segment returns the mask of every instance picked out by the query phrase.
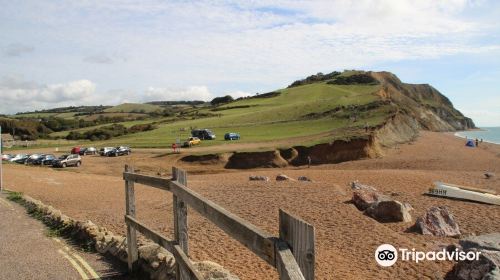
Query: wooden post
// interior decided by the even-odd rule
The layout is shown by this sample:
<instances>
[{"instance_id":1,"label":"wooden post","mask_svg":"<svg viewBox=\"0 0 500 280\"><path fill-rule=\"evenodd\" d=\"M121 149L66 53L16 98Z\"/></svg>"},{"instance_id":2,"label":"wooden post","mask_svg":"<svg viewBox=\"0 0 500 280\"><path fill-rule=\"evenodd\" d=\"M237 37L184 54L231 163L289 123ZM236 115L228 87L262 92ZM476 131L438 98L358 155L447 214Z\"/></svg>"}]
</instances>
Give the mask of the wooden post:
<instances>
[{"instance_id":1,"label":"wooden post","mask_svg":"<svg viewBox=\"0 0 500 280\"><path fill-rule=\"evenodd\" d=\"M315 235L313 226L300 219L295 217L280 209L279 212L279 237L289 245L294 256L300 268L303 275L306 280L314 280L315 252Z\"/></svg>"},{"instance_id":2,"label":"wooden post","mask_svg":"<svg viewBox=\"0 0 500 280\"><path fill-rule=\"evenodd\" d=\"M189 256L188 243L187 204L180 198L173 194L174 227L174 240L178 243L180 247L187 256ZM173 166L172 171L173 180L177 181L184 186L187 187L187 179L186 172ZM181 279L185 280L189 279L185 272L186 270L181 268L179 263L176 270L176 275L177 279Z\"/></svg>"},{"instance_id":3,"label":"wooden post","mask_svg":"<svg viewBox=\"0 0 500 280\"><path fill-rule=\"evenodd\" d=\"M131 272L135 270L137 265L138 255L137 238L136 233L136 229L127 223L127 235L128 257L128 267ZM126 209L126 215L131 215L129 216L135 217L135 206L134 181L125 181L125 187ZM125 172L133 173L135 168L125 165Z\"/></svg>"}]
</instances>

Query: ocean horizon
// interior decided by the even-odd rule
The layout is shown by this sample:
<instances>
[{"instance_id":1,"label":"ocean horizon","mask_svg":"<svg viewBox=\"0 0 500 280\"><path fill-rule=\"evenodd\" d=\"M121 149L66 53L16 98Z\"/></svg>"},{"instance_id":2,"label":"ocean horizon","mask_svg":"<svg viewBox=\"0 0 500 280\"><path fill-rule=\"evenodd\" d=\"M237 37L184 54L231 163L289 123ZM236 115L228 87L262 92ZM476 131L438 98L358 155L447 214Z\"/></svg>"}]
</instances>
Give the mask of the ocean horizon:
<instances>
[{"instance_id":1,"label":"ocean horizon","mask_svg":"<svg viewBox=\"0 0 500 280\"><path fill-rule=\"evenodd\" d=\"M500 127L481 127L480 130L476 130L462 131L456 132L455 135L462 138L476 139L483 139L483 141L500 145Z\"/></svg>"}]
</instances>

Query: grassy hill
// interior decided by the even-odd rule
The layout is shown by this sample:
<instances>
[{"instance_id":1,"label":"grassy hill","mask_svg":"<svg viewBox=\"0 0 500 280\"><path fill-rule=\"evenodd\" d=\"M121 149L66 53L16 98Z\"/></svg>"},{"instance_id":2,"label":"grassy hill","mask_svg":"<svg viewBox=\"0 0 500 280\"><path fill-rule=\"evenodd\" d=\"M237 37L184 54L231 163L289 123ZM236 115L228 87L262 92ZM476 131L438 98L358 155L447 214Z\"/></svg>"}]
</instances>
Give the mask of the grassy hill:
<instances>
[{"instance_id":1,"label":"grassy hill","mask_svg":"<svg viewBox=\"0 0 500 280\"><path fill-rule=\"evenodd\" d=\"M160 106L156 105L149 104L129 103L123 103L125 104L118 105L104 110L104 112L111 113L150 113L163 110Z\"/></svg>"},{"instance_id":2,"label":"grassy hill","mask_svg":"<svg viewBox=\"0 0 500 280\"><path fill-rule=\"evenodd\" d=\"M345 139L354 136L367 135L393 121L396 115L403 116L404 124L414 131L422 128L432 130L450 130L473 127L473 122L456 110L448 99L428 85L418 85L404 84L393 74L384 72L346 71L332 73L324 75L320 73L294 82L288 87L264 94L239 99L229 103L212 106L205 104L186 104L174 107L166 101L153 104L143 104L127 103L105 109L99 113L85 118L95 118L99 114L107 115L120 114L137 114L141 119L124 119L118 123L128 128L138 124L146 124L154 126L154 130L127 134L104 141L95 142L91 145L103 145L126 144L135 147L169 147L178 137L182 140L190 135L190 130L196 128L209 128L215 132L217 139L213 141L203 141L202 146L227 145L238 145L248 143L260 143L264 146L281 145L285 143L306 145L330 142L335 139ZM236 132L241 134L241 141L224 141L223 137L226 132ZM104 124L72 130L79 133L104 127ZM51 134L51 136L65 137L70 132L66 130ZM67 117L71 118L70 113L65 113ZM170 110L167 115L165 110Z\"/></svg>"}]
</instances>

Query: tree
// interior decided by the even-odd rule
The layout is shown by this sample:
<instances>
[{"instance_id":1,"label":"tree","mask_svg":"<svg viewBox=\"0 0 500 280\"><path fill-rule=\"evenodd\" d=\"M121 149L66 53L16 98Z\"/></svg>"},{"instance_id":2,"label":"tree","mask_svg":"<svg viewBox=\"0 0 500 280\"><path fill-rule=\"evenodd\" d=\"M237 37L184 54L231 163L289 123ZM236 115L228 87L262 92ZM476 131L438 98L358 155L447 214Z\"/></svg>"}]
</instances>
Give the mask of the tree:
<instances>
[{"instance_id":1,"label":"tree","mask_svg":"<svg viewBox=\"0 0 500 280\"><path fill-rule=\"evenodd\" d=\"M213 99L210 103L211 103L211 105L215 106L220 104L227 103L234 101L234 99L229 95L228 95L221 97L217 97Z\"/></svg>"}]
</instances>

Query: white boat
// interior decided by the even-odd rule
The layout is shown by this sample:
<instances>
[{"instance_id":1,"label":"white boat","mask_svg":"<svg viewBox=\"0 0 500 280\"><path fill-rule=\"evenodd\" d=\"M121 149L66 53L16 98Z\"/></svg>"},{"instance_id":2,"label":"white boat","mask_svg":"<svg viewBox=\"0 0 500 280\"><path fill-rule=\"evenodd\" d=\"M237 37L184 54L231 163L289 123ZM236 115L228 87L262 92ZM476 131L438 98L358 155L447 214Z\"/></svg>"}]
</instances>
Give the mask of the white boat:
<instances>
[{"instance_id":1,"label":"white boat","mask_svg":"<svg viewBox=\"0 0 500 280\"><path fill-rule=\"evenodd\" d=\"M463 186L440 182L435 182L435 187L430 189L426 194L434 196L452 198L472 201L479 202L496 205L500 205L500 197L495 191L475 188Z\"/></svg>"}]
</instances>

